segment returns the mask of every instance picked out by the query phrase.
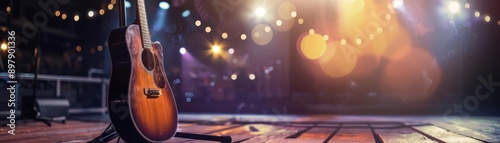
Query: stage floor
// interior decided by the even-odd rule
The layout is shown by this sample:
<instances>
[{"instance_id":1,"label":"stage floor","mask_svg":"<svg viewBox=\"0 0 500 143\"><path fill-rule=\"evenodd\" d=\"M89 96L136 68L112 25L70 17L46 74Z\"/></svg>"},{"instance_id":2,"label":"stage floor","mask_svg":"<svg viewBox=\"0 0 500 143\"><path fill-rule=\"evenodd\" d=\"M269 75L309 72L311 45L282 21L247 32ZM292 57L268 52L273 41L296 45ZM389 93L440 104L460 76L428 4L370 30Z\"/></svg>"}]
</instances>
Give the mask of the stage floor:
<instances>
[{"instance_id":1,"label":"stage floor","mask_svg":"<svg viewBox=\"0 0 500 143\"><path fill-rule=\"evenodd\" d=\"M465 142L469 143L476 142L500 142L500 118L494 117L477 117L464 119L454 118L444 120L439 116L342 116L322 115L298 116L277 114L273 115L238 115L216 114L181 114L178 132L194 133L212 135L226 135L231 136L234 142L306 142L392 142L396 143L409 142ZM31 143L54 142L86 142L97 136L111 123L106 120L95 122L89 122L74 120L68 120L65 124L53 123L51 128L40 122L17 123L15 135L7 134L9 127L0 127L0 143ZM187 139L174 137L167 142L209 142L199 140Z\"/></svg>"}]
</instances>

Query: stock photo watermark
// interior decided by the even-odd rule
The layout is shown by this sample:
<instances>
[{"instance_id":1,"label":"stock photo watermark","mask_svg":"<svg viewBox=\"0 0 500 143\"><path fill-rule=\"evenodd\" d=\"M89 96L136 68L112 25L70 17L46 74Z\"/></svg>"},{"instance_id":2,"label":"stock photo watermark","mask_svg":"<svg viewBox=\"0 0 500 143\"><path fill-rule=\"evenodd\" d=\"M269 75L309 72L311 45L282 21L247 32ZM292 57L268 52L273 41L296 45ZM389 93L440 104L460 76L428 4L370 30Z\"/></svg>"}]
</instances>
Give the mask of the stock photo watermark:
<instances>
[{"instance_id":1,"label":"stock photo watermark","mask_svg":"<svg viewBox=\"0 0 500 143\"><path fill-rule=\"evenodd\" d=\"M474 95L470 95L466 96L463 100L463 103L455 103L451 108L446 110L443 114L443 115L442 119L446 121L450 121L450 116L454 115L458 115L459 118L462 119L466 118L470 116L472 112L476 111L479 107L480 105L480 101L482 101L487 100L494 92L495 94L495 88L499 87L500 86L500 82L497 82L493 81L493 79L492 74L489 74L486 80L484 76L478 76L477 79L479 80L480 84L477 85L475 89Z\"/></svg>"},{"instance_id":2,"label":"stock photo watermark","mask_svg":"<svg viewBox=\"0 0 500 143\"><path fill-rule=\"evenodd\" d=\"M7 54L8 52L7 59L7 64L8 70L7 68L8 78L7 83L8 85L6 89L8 91L9 95L7 105L9 109L9 115L7 118L8 122L9 121L7 125L10 129L7 132L12 135L15 135L16 121L16 114L15 116L16 110L15 111L16 103L16 93L17 95L16 88L17 80L15 75L16 73L15 63L16 44L15 31L8 31L8 35L9 35L7 39L8 41Z\"/></svg>"}]
</instances>

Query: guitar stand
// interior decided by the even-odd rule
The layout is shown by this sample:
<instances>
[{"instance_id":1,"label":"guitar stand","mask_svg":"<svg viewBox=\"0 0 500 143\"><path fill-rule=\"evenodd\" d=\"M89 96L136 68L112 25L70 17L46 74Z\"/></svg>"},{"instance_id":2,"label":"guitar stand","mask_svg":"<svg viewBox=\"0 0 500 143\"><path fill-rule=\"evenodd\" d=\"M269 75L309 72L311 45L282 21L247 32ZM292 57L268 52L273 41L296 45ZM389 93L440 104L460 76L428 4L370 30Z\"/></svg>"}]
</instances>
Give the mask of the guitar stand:
<instances>
[{"instance_id":1,"label":"guitar stand","mask_svg":"<svg viewBox=\"0 0 500 143\"><path fill-rule=\"evenodd\" d=\"M233 141L232 140L231 136L215 136L211 135L195 134L189 133L175 132L177 133L173 136L176 137L190 139L200 140L211 141L216 141L222 143L230 143ZM86 143L106 143L118 137L118 135L115 130L112 124L110 124L101 135Z\"/></svg>"}]
</instances>

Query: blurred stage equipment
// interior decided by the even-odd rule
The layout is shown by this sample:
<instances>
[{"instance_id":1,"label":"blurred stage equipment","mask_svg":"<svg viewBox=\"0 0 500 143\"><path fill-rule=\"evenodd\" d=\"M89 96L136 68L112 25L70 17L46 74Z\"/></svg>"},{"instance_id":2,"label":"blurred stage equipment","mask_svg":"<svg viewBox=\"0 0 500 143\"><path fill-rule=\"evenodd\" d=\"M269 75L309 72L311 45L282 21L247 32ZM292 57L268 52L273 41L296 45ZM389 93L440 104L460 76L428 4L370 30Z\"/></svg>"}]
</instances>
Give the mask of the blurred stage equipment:
<instances>
[{"instance_id":1,"label":"blurred stage equipment","mask_svg":"<svg viewBox=\"0 0 500 143\"><path fill-rule=\"evenodd\" d=\"M21 113L21 119L32 119L36 121L40 121L44 123L48 126L52 126L50 122L54 122L54 121L58 122L65 123L66 117L69 111L69 103L68 99L59 97L58 98L54 97L49 97L41 98L37 97L37 88L38 78L37 80L39 70L40 62L40 54L41 52L40 47L35 47L34 57L36 61L34 66L35 66L33 86L33 96L30 98L23 99L22 104Z\"/></svg>"}]
</instances>

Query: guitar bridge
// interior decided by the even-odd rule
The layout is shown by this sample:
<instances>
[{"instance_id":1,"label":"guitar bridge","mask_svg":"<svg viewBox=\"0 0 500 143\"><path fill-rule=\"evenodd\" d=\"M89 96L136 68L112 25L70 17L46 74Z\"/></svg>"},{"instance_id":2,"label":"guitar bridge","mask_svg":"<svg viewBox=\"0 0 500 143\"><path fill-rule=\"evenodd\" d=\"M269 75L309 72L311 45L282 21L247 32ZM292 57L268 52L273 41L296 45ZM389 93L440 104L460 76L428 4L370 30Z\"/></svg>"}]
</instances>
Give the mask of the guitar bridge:
<instances>
[{"instance_id":1,"label":"guitar bridge","mask_svg":"<svg viewBox=\"0 0 500 143\"><path fill-rule=\"evenodd\" d=\"M144 94L149 98L156 98L160 96L161 96L161 94L160 90L156 89L148 88L144 88Z\"/></svg>"}]
</instances>

